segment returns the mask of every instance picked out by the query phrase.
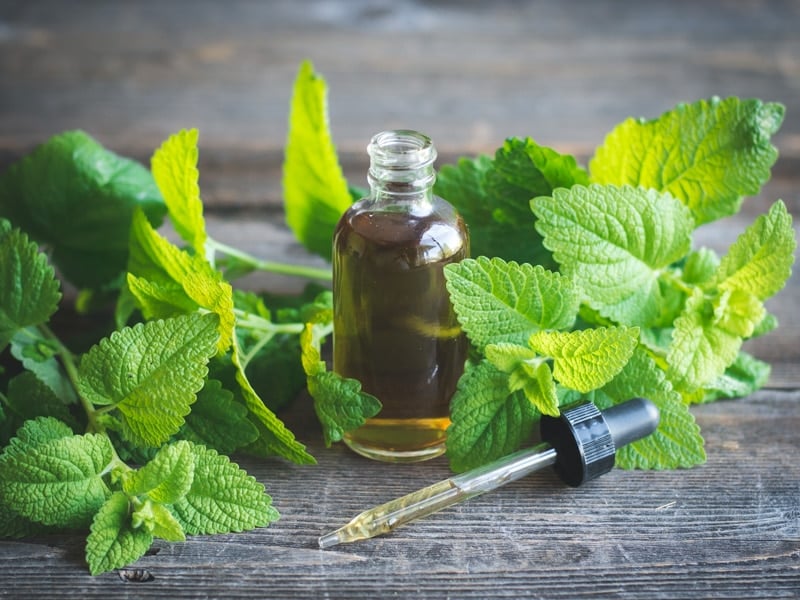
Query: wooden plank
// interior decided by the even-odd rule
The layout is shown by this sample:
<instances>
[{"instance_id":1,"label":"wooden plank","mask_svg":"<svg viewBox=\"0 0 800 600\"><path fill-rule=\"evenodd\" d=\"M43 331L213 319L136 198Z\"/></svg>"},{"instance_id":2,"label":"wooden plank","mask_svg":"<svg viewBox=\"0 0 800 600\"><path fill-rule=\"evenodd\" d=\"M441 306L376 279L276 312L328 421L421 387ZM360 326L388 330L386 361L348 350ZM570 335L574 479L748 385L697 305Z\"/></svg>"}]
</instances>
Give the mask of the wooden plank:
<instances>
[{"instance_id":1,"label":"wooden plank","mask_svg":"<svg viewBox=\"0 0 800 600\"><path fill-rule=\"evenodd\" d=\"M33 2L5 0L0 4L0 81L0 152L6 161L53 134L68 128L84 128L122 152L145 158L160 141L180 127L199 127L207 153L265 154L283 146L291 84L300 61L310 57L329 81L333 135L343 152L360 155L366 140L376 131L400 125L420 129L432 135L443 152L454 153L491 151L508 135L528 135L567 151L589 154L612 125L629 116L656 116L678 102L731 94L785 102L789 115L777 142L786 156L800 156L799 39L797 2L680 2L667 9L659 2L491 3L342 2L193 2L189 11L185 2L173 0L151 3L40 0Z\"/></svg>"},{"instance_id":2,"label":"wooden plank","mask_svg":"<svg viewBox=\"0 0 800 600\"><path fill-rule=\"evenodd\" d=\"M628 116L653 117L678 103L719 94L784 102L788 115L775 141L781 152L772 180L737 216L700 229L697 241L721 252L777 198L783 198L796 218L800 213L800 37L800 3L794 0L688 2L578 0L566 3L500 1L491 3L360 0L252 1L0 0L0 170L55 132L83 127L112 149L145 162L162 139L182 126L201 130L201 183L211 234L266 259L323 266L300 247L282 223L280 171L291 85L301 59L311 58L330 83L331 127L348 180L364 184L366 140L378 130L400 126L415 127L434 136L444 165L459 156L492 152L507 135L530 135L585 162L610 128ZM183 544L159 543L130 569L90 578L83 560L83 535L0 541L0 597L62 597L65 592L84 598L302 597L617 598L795 598L800 596L800 469L796 460L800 419L799 277L797 273L769 306L782 324L776 332L747 344L750 352L774 365L769 387L745 399L692 407L707 442L708 464L691 470L664 472L614 472L582 489L563 488L551 474L536 475L376 539L323 552L316 548L317 536L341 524L361 510L450 475L444 458L418 465L386 465L363 460L339 445L326 450L307 398L301 398L283 417L321 462L317 467L299 467L276 460L239 459L242 465L267 486L283 516L273 527L243 534L194 538ZM256 274L242 283L250 289L298 291L302 281Z\"/></svg>"},{"instance_id":3,"label":"wooden plank","mask_svg":"<svg viewBox=\"0 0 800 600\"><path fill-rule=\"evenodd\" d=\"M689 470L665 472L615 471L581 488L566 488L550 473L538 474L406 526L386 536L322 551L317 549L317 536L344 523L360 511L450 475L444 458L416 465L387 465L362 459L340 445L324 450L307 403L296 405L286 418L320 461L317 467L297 467L279 461L243 459L239 462L268 487L283 518L271 527L244 534L194 538L183 544L156 543L155 550L124 572L89 577L82 562L82 537L69 536L0 542L0 589L12 591L14 597L54 597L65 589L81 598L122 597L150 598L231 597L319 597L365 599L386 596L485 598L672 598L676 597L753 598L791 598L800 593L800 525L797 500L800 494L800 464L795 460L800 422L800 392L762 391L743 401L722 402L693 408L707 442L708 464ZM138 575L154 577L147 582L122 581Z\"/></svg>"}]
</instances>

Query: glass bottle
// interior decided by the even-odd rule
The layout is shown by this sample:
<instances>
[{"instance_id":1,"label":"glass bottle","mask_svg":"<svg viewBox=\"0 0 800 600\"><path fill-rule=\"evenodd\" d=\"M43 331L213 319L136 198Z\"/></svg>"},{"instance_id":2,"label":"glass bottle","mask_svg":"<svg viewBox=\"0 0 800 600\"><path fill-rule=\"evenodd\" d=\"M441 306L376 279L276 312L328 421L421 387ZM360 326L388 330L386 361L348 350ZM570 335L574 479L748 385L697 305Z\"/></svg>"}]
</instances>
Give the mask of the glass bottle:
<instances>
[{"instance_id":1,"label":"glass bottle","mask_svg":"<svg viewBox=\"0 0 800 600\"><path fill-rule=\"evenodd\" d=\"M351 449L369 458L394 462L408 462L429 459L444 452L445 433L449 423L449 402L464 367L468 345L458 323L445 286L443 267L468 256L470 240L463 220L449 203L433 194L435 149L429 138L415 131L399 130L379 133L368 144L370 195L352 205L340 219L333 239L333 283L334 305L333 360L335 372L361 381L364 390L376 396L383 405L382 411L363 426L346 434L344 440Z\"/></svg>"}]
</instances>

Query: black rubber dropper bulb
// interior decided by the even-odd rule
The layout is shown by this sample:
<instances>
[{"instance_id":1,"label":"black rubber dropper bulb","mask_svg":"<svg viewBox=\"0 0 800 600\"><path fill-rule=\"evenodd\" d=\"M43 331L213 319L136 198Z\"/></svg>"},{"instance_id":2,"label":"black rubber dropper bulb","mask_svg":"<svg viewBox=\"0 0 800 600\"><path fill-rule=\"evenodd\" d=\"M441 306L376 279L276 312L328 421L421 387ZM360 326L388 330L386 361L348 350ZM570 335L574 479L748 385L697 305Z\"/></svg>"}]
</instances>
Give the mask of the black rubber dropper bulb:
<instances>
[{"instance_id":1,"label":"black rubber dropper bulb","mask_svg":"<svg viewBox=\"0 0 800 600\"><path fill-rule=\"evenodd\" d=\"M610 471L615 464L616 450L630 443L647 436L657 428L659 420L659 411L651 401L643 398L635 398L601 411L593 403L584 401L563 408L559 417L543 416L540 422L541 438L555 449L557 456L554 469L564 482L572 486L578 486Z\"/></svg>"}]
</instances>

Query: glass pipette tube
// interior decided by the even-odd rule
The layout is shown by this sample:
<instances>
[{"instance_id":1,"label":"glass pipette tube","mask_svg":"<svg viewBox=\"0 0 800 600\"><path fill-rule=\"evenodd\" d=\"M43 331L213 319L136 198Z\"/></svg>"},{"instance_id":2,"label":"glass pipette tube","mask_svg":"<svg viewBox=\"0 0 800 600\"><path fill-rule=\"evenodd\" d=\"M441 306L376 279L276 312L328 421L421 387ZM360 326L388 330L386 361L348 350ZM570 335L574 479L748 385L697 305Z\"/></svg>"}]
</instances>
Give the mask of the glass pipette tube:
<instances>
[{"instance_id":1,"label":"glass pipette tube","mask_svg":"<svg viewBox=\"0 0 800 600\"><path fill-rule=\"evenodd\" d=\"M516 480L542 468L553 465L557 457L556 450L546 442L534 447L511 454L479 468L444 480L360 513L344 526L319 538L319 546L324 549L339 544L366 539L389 532L406 523L431 514L451 505L461 502Z\"/></svg>"},{"instance_id":2,"label":"glass pipette tube","mask_svg":"<svg viewBox=\"0 0 800 600\"><path fill-rule=\"evenodd\" d=\"M542 443L506 456L488 464L439 482L361 513L344 526L319 538L319 546L323 549L339 544L366 539L389 532L404 524L494 489L548 466L554 466L557 473L567 485L578 486L611 470L615 461L616 450L652 433L658 426L659 412L656 406L647 399L635 398L601 411L592 403L584 401L563 408L559 417L542 416L540 424Z\"/></svg>"}]
</instances>

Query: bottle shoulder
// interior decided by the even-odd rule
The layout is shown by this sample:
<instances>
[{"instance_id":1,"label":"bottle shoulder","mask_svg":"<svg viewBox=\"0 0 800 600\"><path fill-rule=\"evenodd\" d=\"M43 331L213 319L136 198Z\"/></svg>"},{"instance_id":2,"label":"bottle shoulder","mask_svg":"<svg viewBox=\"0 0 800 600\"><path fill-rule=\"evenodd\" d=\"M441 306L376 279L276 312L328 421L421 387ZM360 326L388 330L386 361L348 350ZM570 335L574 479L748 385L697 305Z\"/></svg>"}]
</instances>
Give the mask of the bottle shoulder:
<instances>
[{"instance_id":1,"label":"bottle shoulder","mask_svg":"<svg viewBox=\"0 0 800 600\"><path fill-rule=\"evenodd\" d=\"M401 262L410 267L446 260L458 260L468 255L469 235L464 221L450 204L435 196L428 209L423 211L410 211L379 205L366 199L355 203L344 213L337 226L334 236L334 248L336 252L351 255L367 255L377 260L382 256L387 259L391 256L404 258Z\"/></svg>"}]
</instances>

